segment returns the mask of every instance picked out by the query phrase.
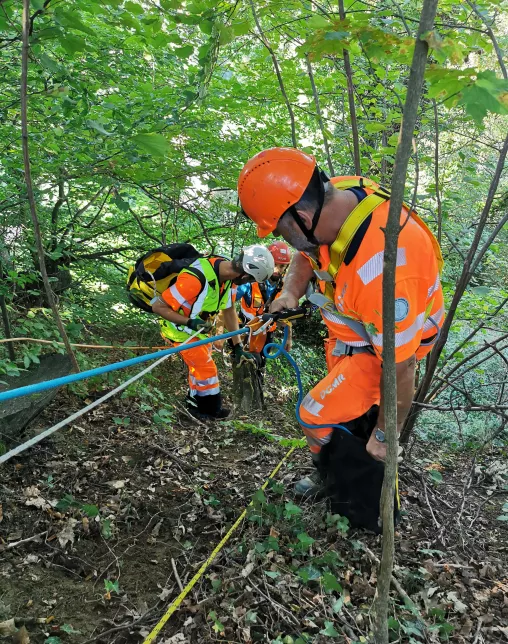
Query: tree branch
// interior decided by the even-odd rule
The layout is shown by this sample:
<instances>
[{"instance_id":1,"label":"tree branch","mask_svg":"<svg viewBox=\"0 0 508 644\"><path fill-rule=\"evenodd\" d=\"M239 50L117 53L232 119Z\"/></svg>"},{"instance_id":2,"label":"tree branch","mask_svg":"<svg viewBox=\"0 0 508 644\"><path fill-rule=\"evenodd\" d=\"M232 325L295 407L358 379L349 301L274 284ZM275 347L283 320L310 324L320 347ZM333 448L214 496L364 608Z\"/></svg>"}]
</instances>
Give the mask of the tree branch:
<instances>
[{"instance_id":1,"label":"tree branch","mask_svg":"<svg viewBox=\"0 0 508 644\"><path fill-rule=\"evenodd\" d=\"M504 79L508 81L508 75L506 67L504 63L503 53L492 30L491 25L487 21L482 13L477 7L471 0L466 0L467 3L472 9L478 18L482 21L486 28L487 33L492 42Z\"/></svg>"},{"instance_id":2,"label":"tree branch","mask_svg":"<svg viewBox=\"0 0 508 644\"><path fill-rule=\"evenodd\" d=\"M488 195L478 222L472 244L464 262L463 270L460 277L446 317L438 339L429 357L425 375L421 382L414 402L421 403L425 400L438 364L439 357L448 338L449 332L460 301L473 275L472 267L477 267L473 263L492 205L499 183L508 151L508 135L507 135L498 159L497 165L489 187ZM401 441L407 441L416 421L419 409L415 408L411 410L401 436ZM486 250L484 245L482 252Z\"/></svg>"},{"instance_id":3,"label":"tree branch","mask_svg":"<svg viewBox=\"0 0 508 644\"><path fill-rule=\"evenodd\" d=\"M279 66L278 61L272 48L263 31L255 9L254 1L250 0L250 4L253 16L261 39L264 45L270 54L277 77L280 89L282 94L289 114L291 125L291 135L293 147L298 148L296 133L296 129L294 113L287 95Z\"/></svg>"},{"instance_id":4,"label":"tree branch","mask_svg":"<svg viewBox=\"0 0 508 644\"><path fill-rule=\"evenodd\" d=\"M348 50L345 47L343 53L344 66L347 82L347 90L352 132L354 160L355 174L359 176L361 173L361 167L358 130L354 97L354 89L352 77L352 72ZM345 20L344 0L338 0L339 14L341 20Z\"/></svg>"},{"instance_id":5,"label":"tree branch","mask_svg":"<svg viewBox=\"0 0 508 644\"><path fill-rule=\"evenodd\" d=\"M306 55L305 60L308 74L313 94L318 124L323 138L323 142L327 159L328 168L332 177L335 176L333 165L330 153L328 139L325 130L320 105L319 98L310 61L308 55Z\"/></svg>"},{"instance_id":6,"label":"tree branch","mask_svg":"<svg viewBox=\"0 0 508 644\"><path fill-rule=\"evenodd\" d=\"M21 84L20 88L21 96L21 118L24 171L31 218L33 224L41 274L48 302L52 310L53 316L72 364L74 371L79 372L79 366L71 346L61 319L58 310L48 277L45 262L45 257L39 222L37 216L32 180L29 151L28 132L27 103L28 61L29 53L30 7L30 0L23 0L22 27L22 33Z\"/></svg>"}]
</instances>

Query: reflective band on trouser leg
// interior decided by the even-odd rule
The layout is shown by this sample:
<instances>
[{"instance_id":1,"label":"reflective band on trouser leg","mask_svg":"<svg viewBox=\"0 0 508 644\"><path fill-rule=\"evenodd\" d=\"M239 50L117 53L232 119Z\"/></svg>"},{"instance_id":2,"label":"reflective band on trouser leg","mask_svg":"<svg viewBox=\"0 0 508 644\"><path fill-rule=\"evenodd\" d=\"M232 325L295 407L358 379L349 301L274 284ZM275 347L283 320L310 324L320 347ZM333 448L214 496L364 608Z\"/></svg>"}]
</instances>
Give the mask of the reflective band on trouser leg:
<instances>
[{"instance_id":1,"label":"reflective band on trouser leg","mask_svg":"<svg viewBox=\"0 0 508 644\"><path fill-rule=\"evenodd\" d=\"M212 350L211 345L200 346L202 347L191 348L181 354L184 361L187 365L189 369L189 387L192 395L197 396L205 396L218 394L220 392L218 375L218 371L215 363L212 358Z\"/></svg>"},{"instance_id":2,"label":"reflective band on trouser leg","mask_svg":"<svg viewBox=\"0 0 508 644\"><path fill-rule=\"evenodd\" d=\"M302 421L311 425L320 425L344 423L362 416L374 405L380 404L381 361L376 356L365 353L348 357L344 356L339 358L328 375L313 388L302 401L300 412ZM333 431L332 427L322 428L303 428L312 453L318 453L324 445L330 441Z\"/></svg>"}]
</instances>

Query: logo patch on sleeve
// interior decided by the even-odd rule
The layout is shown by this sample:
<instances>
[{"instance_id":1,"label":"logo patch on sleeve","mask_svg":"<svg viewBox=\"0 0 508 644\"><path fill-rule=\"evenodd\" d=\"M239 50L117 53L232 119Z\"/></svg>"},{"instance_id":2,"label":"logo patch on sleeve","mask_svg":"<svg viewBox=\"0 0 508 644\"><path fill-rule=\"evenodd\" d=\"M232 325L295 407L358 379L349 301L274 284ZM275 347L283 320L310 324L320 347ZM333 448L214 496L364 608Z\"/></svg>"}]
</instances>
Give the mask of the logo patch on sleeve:
<instances>
[{"instance_id":1,"label":"logo patch on sleeve","mask_svg":"<svg viewBox=\"0 0 508 644\"><path fill-rule=\"evenodd\" d=\"M407 300L403 298L397 298L395 301L395 321L400 322L404 320L407 316L409 312L409 304Z\"/></svg>"}]
</instances>

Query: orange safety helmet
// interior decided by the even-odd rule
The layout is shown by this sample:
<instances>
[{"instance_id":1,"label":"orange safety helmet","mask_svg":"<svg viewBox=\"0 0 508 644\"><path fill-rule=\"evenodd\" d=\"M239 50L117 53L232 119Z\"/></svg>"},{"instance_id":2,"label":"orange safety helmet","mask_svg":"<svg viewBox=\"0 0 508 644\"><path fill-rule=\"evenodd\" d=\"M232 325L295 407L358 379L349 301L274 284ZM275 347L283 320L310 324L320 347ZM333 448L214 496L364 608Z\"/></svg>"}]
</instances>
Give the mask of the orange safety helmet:
<instances>
[{"instance_id":1,"label":"orange safety helmet","mask_svg":"<svg viewBox=\"0 0 508 644\"><path fill-rule=\"evenodd\" d=\"M268 246L268 250L272 255L276 264L290 264L291 258L291 254L289 246L285 242L281 241L276 241Z\"/></svg>"},{"instance_id":2,"label":"orange safety helmet","mask_svg":"<svg viewBox=\"0 0 508 644\"><path fill-rule=\"evenodd\" d=\"M308 186L316 167L316 161L313 156L293 148L276 147L265 150L257 154L246 163L240 174L238 182L238 195L244 213L257 224L257 232L259 237L263 238L273 232L277 226L278 221L287 210L299 201Z\"/></svg>"}]
</instances>

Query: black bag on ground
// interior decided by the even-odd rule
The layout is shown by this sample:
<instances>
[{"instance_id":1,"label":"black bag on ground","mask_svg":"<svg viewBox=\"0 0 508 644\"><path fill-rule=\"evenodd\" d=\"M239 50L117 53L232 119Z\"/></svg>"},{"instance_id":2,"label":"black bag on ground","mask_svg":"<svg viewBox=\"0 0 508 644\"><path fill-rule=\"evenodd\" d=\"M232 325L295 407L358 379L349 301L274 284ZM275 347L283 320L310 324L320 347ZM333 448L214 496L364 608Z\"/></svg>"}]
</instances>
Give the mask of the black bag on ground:
<instances>
[{"instance_id":1,"label":"black bag on ground","mask_svg":"<svg viewBox=\"0 0 508 644\"><path fill-rule=\"evenodd\" d=\"M339 429L334 429L331 440L321 451L319 469L324 480L331 507L331 512L348 518L352 528L363 528L378 534L382 531L380 517L380 500L384 474L384 464L372 458L366 451L366 444L377 418L377 409L375 414L369 413L358 419L344 425L356 435L351 435ZM399 500L397 491L395 497L394 519L395 523L399 516Z\"/></svg>"},{"instance_id":2,"label":"black bag on ground","mask_svg":"<svg viewBox=\"0 0 508 644\"><path fill-rule=\"evenodd\" d=\"M152 312L151 301L169 287L175 281L180 271L188 267L197 259L203 256L189 243L174 243L151 250L138 259L135 264L129 268L127 280L127 288L129 299L133 305L147 312ZM197 277L201 279L202 274L196 270Z\"/></svg>"}]
</instances>

